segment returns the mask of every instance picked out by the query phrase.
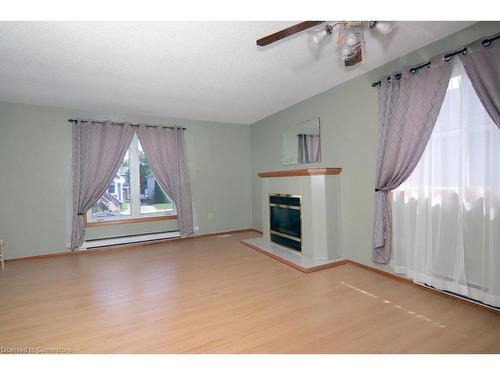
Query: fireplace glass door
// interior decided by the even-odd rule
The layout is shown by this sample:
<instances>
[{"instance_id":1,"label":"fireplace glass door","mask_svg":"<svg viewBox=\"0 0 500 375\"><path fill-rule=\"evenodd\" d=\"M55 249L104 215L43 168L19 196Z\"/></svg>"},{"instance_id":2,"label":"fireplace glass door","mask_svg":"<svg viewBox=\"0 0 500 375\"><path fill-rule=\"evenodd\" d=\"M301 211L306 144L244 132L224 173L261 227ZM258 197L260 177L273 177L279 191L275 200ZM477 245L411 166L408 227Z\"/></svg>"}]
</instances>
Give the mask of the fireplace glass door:
<instances>
[{"instance_id":1,"label":"fireplace glass door","mask_svg":"<svg viewBox=\"0 0 500 375\"><path fill-rule=\"evenodd\" d=\"M281 194L271 194L269 198L270 218L270 232L271 240L277 243L299 251L301 250L302 229L301 228L301 209L300 198L301 197Z\"/></svg>"}]
</instances>

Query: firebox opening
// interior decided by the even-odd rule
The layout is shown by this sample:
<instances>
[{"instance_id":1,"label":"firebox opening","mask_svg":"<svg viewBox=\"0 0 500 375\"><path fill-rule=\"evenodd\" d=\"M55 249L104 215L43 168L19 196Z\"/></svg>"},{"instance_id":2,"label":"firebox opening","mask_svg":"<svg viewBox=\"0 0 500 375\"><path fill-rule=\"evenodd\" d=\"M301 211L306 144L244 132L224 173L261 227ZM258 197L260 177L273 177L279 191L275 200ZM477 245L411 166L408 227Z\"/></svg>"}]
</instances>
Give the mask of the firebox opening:
<instances>
[{"instance_id":1,"label":"firebox opening","mask_svg":"<svg viewBox=\"0 0 500 375\"><path fill-rule=\"evenodd\" d=\"M301 197L299 196L286 194L270 194L269 197L270 219L270 237L271 241L290 248L294 250L301 251L302 234L301 221Z\"/></svg>"}]
</instances>

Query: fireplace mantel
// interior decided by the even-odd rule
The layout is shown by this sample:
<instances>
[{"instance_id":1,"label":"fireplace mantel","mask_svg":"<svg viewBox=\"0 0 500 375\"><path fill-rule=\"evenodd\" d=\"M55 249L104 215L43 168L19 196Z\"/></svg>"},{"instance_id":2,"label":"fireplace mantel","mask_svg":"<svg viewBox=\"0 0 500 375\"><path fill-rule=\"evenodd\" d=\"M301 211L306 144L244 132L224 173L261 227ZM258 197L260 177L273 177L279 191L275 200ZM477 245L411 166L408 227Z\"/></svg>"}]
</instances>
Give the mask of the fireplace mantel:
<instances>
[{"instance_id":1,"label":"fireplace mantel","mask_svg":"<svg viewBox=\"0 0 500 375\"><path fill-rule=\"evenodd\" d=\"M258 173L258 176L262 178L283 177L303 176L322 175L338 175L342 172L342 168L332 168L318 167L316 168L305 168L284 170L276 171L264 172Z\"/></svg>"}]
</instances>

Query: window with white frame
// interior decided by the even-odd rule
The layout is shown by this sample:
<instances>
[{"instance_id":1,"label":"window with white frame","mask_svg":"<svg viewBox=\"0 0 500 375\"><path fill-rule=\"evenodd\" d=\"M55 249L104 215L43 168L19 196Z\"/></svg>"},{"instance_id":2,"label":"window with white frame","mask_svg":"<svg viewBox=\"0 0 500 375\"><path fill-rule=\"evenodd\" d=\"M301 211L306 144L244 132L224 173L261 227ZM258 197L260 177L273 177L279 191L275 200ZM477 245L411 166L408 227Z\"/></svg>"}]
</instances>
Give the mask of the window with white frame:
<instances>
[{"instance_id":1,"label":"window with white frame","mask_svg":"<svg viewBox=\"0 0 500 375\"><path fill-rule=\"evenodd\" d=\"M98 222L156 217L175 215L175 206L171 200L159 185L152 172L149 163L146 158L141 145L136 135L135 135L112 182L110 184L103 195L87 213L87 222Z\"/></svg>"}]
</instances>

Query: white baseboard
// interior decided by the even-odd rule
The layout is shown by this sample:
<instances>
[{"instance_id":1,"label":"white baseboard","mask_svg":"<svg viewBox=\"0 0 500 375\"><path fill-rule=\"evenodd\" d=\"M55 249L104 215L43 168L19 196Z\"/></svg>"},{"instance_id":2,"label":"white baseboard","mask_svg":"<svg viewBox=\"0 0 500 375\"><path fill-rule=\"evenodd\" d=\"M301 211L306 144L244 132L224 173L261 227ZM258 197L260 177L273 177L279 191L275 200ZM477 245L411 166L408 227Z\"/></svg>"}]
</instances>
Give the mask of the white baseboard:
<instances>
[{"instance_id":1,"label":"white baseboard","mask_svg":"<svg viewBox=\"0 0 500 375\"><path fill-rule=\"evenodd\" d=\"M79 250L82 250L99 247L116 245L133 243L164 239L175 238L181 237L179 231L172 231L174 232L169 232L150 234L139 235L104 239L88 240L83 242L83 243L79 248Z\"/></svg>"}]
</instances>

